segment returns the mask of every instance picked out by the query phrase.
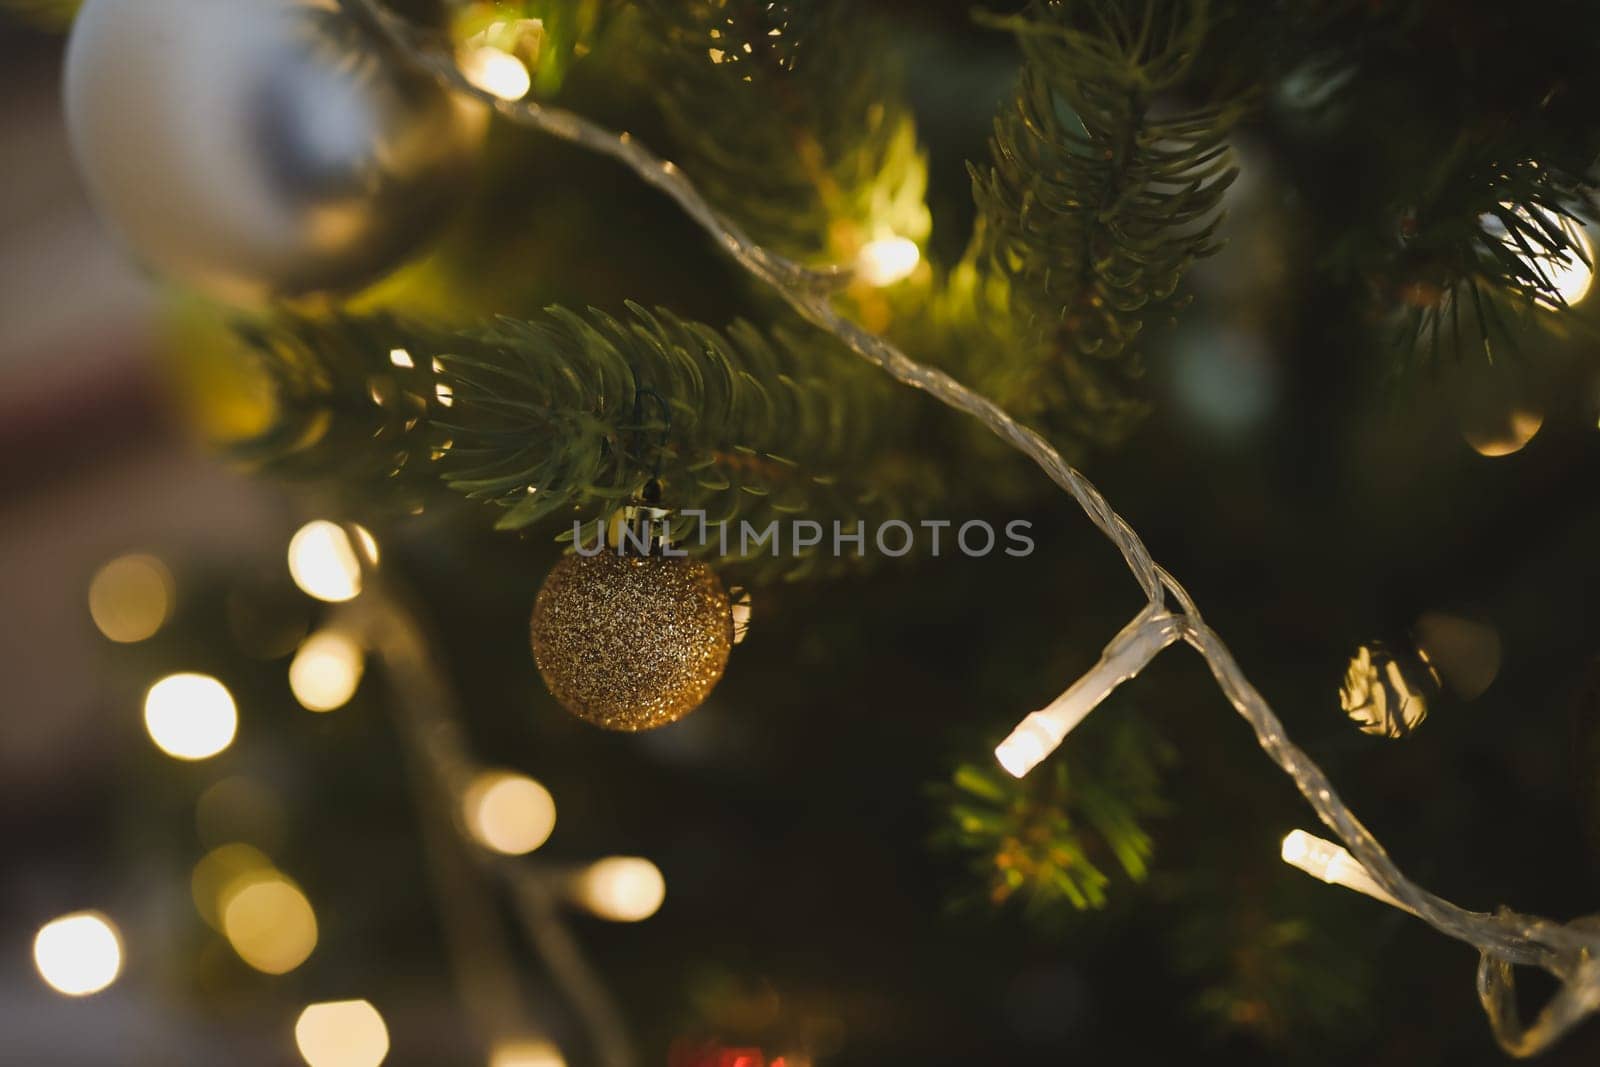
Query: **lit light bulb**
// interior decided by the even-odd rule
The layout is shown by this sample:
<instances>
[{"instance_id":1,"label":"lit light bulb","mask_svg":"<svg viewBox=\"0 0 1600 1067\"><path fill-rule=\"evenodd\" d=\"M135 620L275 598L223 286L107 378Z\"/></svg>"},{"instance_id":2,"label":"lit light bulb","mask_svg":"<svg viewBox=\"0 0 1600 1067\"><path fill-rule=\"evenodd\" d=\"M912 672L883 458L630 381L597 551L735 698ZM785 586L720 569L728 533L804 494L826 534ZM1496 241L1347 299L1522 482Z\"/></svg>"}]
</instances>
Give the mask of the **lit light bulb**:
<instances>
[{"instance_id":1,"label":"lit light bulb","mask_svg":"<svg viewBox=\"0 0 1600 1067\"><path fill-rule=\"evenodd\" d=\"M391 364L397 368L408 369L415 367L414 361L409 351L403 348L395 348L390 350L389 356Z\"/></svg>"},{"instance_id":2,"label":"lit light bulb","mask_svg":"<svg viewBox=\"0 0 1600 1067\"><path fill-rule=\"evenodd\" d=\"M114 925L102 914L86 911L63 916L44 925L37 933L34 943L34 960L39 973L45 982L59 993L74 997L87 996L102 991L114 982L121 970L123 954L121 939Z\"/></svg>"},{"instance_id":3,"label":"lit light bulb","mask_svg":"<svg viewBox=\"0 0 1600 1067\"><path fill-rule=\"evenodd\" d=\"M1484 215L1481 220L1485 232L1500 239L1501 243L1527 266L1543 278L1550 288L1569 306L1577 304L1585 298L1593 283L1595 255L1592 242L1581 225L1572 219L1535 208L1541 214L1540 222L1553 224L1581 254L1571 250L1563 254L1537 251L1530 256L1507 231L1501 219L1493 215ZM1549 310L1558 310L1558 305L1541 297L1536 303ZM1524 219L1529 219L1528 211L1516 207L1515 214Z\"/></svg>"},{"instance_id":4,"label":"lit light bulb","mask_svg":"<svg viewBox=\"0 0 1600 1067\"><path fill-rule=\"evenodd\" d=\"M869 241L859 251L856 264L856 275L867 284L877 287L885 287L901 281L910 276L920 262L921 254L916 243L907 238L896 236L891 236Z\"/></svg>"},{"instance_id":5,"label":"lit light bulb","mask_svg":"<svg viewBox=\"0 0 1600 1067\"><path fill-rule=\"evenodd\" d=\"M619 922L632 922L646 919L659 909L665 897L665 881L659 869L648 860L632 857L609 857L595 862L579 876L576 891L577 901L598 917Z\"/></svg>"},{"instance_id":6,"label":"lit light bulb","mask_svg":"<svg viewBox=\"0 0 1600 1067\"><path fill-rule=\"evenodd\" d=\"M151 687L145 698L144 717L147 732L159 749L174 758L193 761L212 757L229 747L235 736L237 725L237 710L231 694L220 681L207 675L192 673L180 673L163 678Z\"/></svg>"},{"instance_id":7,"label":"lit light bulb","mask_svg":"<svg viewBox=\"0 0 1600 1067\"><path fill-rule=\"evenodd\" d=\"M160 560L148 555L126 555L110 561L97 572L91 582L88 596L90 614L97 628L109 640L120 643L132 643L144 640L155 634L167 619L172 605L174 585L171 574Z\"/></svg>"},{"instance_id":8,"label":"lit light bulb","mask_svg":"<svg viewBox=\"0 0 1600 1067\"><path fill-rule=\"evenodd\" d=\"M1150 604L1108 643L1099 661L1048 706L1029 714L995 750L996 759L1008 773L1020 779L1060 746L1066 736L1118 686L1140 673L1158 653L1178 639L1184 633L1180 618Z\"/></svg>"},{"instance_id":9,"label":"lit light bulb","mask_svg":"<svg viewBox=\"0 0 1600 1067\"><path fill-rule=\"evenodd\" d=\"M311 1004L301 1012L295 1026L296 1046L309 1067L379 1067L389 1051L389 1036L383 1018L372 1004L365 999Z\"/></svg>"},{"instance_id":10,"label":"lit light bulb","mask_svg":"<svg viewBox=\"0 0 1600 1067\"><path fill-rule=\"evenodd\" d=\"M1048 719L1035 720L1030 716L1011 733L995 750L996 759L1007 772L1019 779L1025 776L1040 762L1057 748L1066 735L1066 730L1051 729Z\"/></svg>"},{"instance_id":11,"label":"lit light bulb","mask_svg":"<svg viewBox=\"0 0 1600 1067\"><path fill-rule=\"evenodd\" d=\"M232 948L247 965L265 974L280 975L292 971L307 960L317 944L318 929L313 909L302 891L290 879L275 871L260 871L237 878L222 894L220 911L223 932Z\"/></svg>"},{"instance_id":12,"label":"lit light bulb","mask_svg":"<svg viewBox=\"0 0 1600 1067\"><path fill-rule=\"evenodd\" d=\"M529 70L516 56L496 47L486 45L462 50L458 56L458 64L463 75L475 87L506 101L519 101L531 91L532 81Z\"/></svg>"},{"instance_id":13,"label":"lit light bulb","mask_svg":"<svg viewBox=\"0 0 1600 1067\"><path fill-rule=\"evenodd\" d=\"M288 551L288 567L296 586L309 596L328 602L343 602L354 598L361 592L361 569L360 560L345 530L337 524L324 520L316 520L301 527L291 539Z\"/></svg>"},{"instance_id":14,"label":"lit light bulb","mask_svg":"<svg viewBox=\"0 0 1600 1067\"><path fill-rule=\"evenodd\" d=\"M1474 425L1463 429L1463 437L1472 448L1482 456L1496 458L1514 454L1526 446L1541 429L1544 419L1542 413L1526 409L1517 409L1505 413L1503 418L1494 425Z\"/></svg>"},{"instance_id":15,"label":"lit light bulb","mask_svg":"<svg viewBox=\"0 0 1600 1067\"><path fill-rule=\"evenodd\" d=\"M556 809L550 793L539 783L523 775L506 772L489 771L477 776L463 794L463 818L473 837L483 846L506 855L522 855L534 851L548 839L556 823Z\"/></svg>"},{"instance_id":16,"label":"lit light bulb","mask_svg":"<svg viewBox=\"0 0 1600 1067\"><path fill-rule=\"evenodd\" d=\"M334 630L324 630L312 635L300 647L289 667L289 681L292 692L303 707L314 712L326 712L342 707L352 698L358 687L364 671L364 656L361 647L345 633Z\"/></svg>"},{"instance_id":17,"label":"lit light bulb","mask_svg":"<svg viewBox=\"0 0 1600 1067\"><path fill-rule=\"evenodd\" d=\"M1340 845L1301 830L1293 830L1282 840L1281 857L1285 862L1326 883L1341 885L1403 910L1411 910L1390 895L1375 881L1365 867Z\"/></svg>"},{"instance_id":18,"label":"lit light bulb","mask_svg":"<svg viewBox=\"0 0 1600 1067\"><path fill-rule=\"evenodd\" d=\"M495 1045L491 1052L489 1067L565 1067L566 1062L557 1046L548 1041L534 1039L508 1042Z\"/></svg>"}]
</instances>

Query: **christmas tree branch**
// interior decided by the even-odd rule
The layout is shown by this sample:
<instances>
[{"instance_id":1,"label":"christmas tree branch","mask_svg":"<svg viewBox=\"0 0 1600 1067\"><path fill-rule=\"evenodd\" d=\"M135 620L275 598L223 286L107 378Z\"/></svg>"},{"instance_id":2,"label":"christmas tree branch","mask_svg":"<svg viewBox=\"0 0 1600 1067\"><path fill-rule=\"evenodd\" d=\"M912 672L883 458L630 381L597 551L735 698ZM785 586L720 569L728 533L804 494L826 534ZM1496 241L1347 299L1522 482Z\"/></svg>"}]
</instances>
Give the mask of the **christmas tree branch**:
<instances>
[{"instance_id":1,"label":"christmas tree branch","mask_svg":"<svg viewBox=\"0 0 1600 1067\"><path fill-rule=\"evenodd\" d=\"M848 359L826 338L808 330L761 332L743 321L721 330L632 304L624 317L552 307L532 320L504 318L470 332L436 329L382 315L315 320L277 317L267 326L245 322L236 331L257 354L274 383L281 412L271 431L231 449L286 474L336 472L382 488L382 500L414 508L442 481L458 493L499 507L499 529L521 529L555 514L585 511L603 521L621 502L638 498L652 481L678 517L672 535L690 551L708 551L723 538L699 539L694 515L704 514L707 526L738 520L758 528L792 514L869 522L902 514L899 500L929 493L914 470L860 471L861 459L905 421L906 399L872 370ZM746 564L761 575L797 578L831 566L830 556L797 548L786 555L752 553Z\"/></svg>"},{"instance_id":2,"label":"christmas tree branch","mask_svg":"<svg viewBox=\"0 0 1600 1067\"><path fill-rule=\"evenodd\" d=\"M1192 264L1216 251L1223 195L1236 177L1226 139L1241 108L1230 103L1161 115L1156 102L1176 89L1187 75L1210 23L1206 0L1179 0L1138 8L1113 0L1061 3L1034 0L1019 15L984 20L1014 33L1025 58L1017 94L996 119L987 168L969 164L975 201L982 215L983 263L1008 282L1008 304L1040 357L1004 394L1055 429L1094 441L1122 437L1147 411L1137 387L1144 370L1137 342L1147 322L1178 307L1178 284Z\"/></svg>"},{"instance_id":3,"label":"christmas tree branch","mask_svg":"<svg viewBox=\"0 0 1600 1067\"><path fill-rule=\"evenodd\" d=\"M770 286L804 318L840 339L852 350L907 386L925 391L945 405L972 416L1033 461L1080 505L1092 523L1116 546L1150 603L1139 626L1178 625L1182 638L1205 658L1221 690L1253 729L1264 751L1293 781L1320 818L1337 834L1379 888L1440 932L1478 947L1483 956L1477 985L1496 1038L1509 1053L1521 1056L1541 1051L1600 1006L1600 932L1507 911L1491 914L1472 912L1438 898L1407 879L1379 843L1338 796L1321 768L1288 739L1278 718L1242 672L1225 643L1206 624L1182 586L1153 560L1140 538L1091 483L1041 435L1013 419L1003 408L942 372L916 362L883 337L866 330L837 311L830 297L833 286L846 272L811 271L754 243L735 225L719 214L675 165L651 153L625 133L617 134L574 114L533 101L505 102L473 87L458 71L448 51L422 40L412 26L373 0L340 0L347 9L374 22L391 43L447 85L484 102L508 120L540 130L616 159L677 202L748 273ZM1561 981L1562 988L1533 1026L1524 1028L1515 1014L1511 970L1513 964L1539 966ZM1106 659L1127 662L1131 657L1115 642ZM1182 612L1174 617L1165 610L1169 593Z\"/></svg>"}]
</instances>

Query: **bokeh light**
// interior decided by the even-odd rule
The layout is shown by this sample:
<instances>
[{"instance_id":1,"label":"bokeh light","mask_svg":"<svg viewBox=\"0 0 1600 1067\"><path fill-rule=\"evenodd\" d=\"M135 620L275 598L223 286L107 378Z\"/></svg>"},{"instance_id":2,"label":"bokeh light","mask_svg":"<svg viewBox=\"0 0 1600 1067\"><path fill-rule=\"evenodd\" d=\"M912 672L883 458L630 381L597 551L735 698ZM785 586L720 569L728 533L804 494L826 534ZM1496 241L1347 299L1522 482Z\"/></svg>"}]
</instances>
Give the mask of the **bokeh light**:
<instances>
[{"instance_id":1,"label":"bokeh light","mask_svg":"<svg viewBox=\"0 0 1600 1067\"><path fill-rule=\"evenodd\" d=\"M1496 628L1487 622L1440 612L1425 612L1417 620L1414 629L1418 652L1459 699L1472 700L1481 695L1493 684L1501 665L1503 652L1501 638Z\"/></svg>"},{"instance_id":2,"label":"bokeh light","mask_svg":"<svg viewBox=\"0 0 1600 1067\"><path fill-rule=\"evenodd\" d=\"M99 913L85 911L62 916L44 925L37 933L34 943L35 964L43 980L56 991L68 996L85 996L99 992L110 986L120 973L123 957L121 938L111 921Z\"/></svg>"},{"instance_id":3,"label":"bokeh light","mask_svg":"<svg viewBox=\"0 0 1600 1067\"><path fill-rule=\"evenodd\" d=\"M233 698L225 686L215 678L198 673L180 673L163 678L150 688L145 698L144 715L147 732L159 749L174 758L193 761L212 757L226 749L233 741L237 727L237 711Z\"/></svg>"},{"instance_id":4,"label":"bokeh light","mask_svg":"<svg viewBox=\"0 0 1600 1067\"><path fill-rule=\"evenodd\" d=\"M1541 429L1544 419L1540 412L1525 408L1506 411L1496 418L1478 418L1463 427L1463 437L1472 448L1482 456L1493 458L1512 455L1524 448Z\"/></svg>"},{"instance_id":5,"label":"bokeh light","mask_svg":"<svg viewBox=\"0 0 1600 1067\"><path fill-rule=\"evenodd\" d=\"M1500 218L1491 214L1484 215L1480 221L1485 232L1499 239L1504 246L1526 265L1533 269L1567 305L1575 305L1586 297L1593 283L1594 247L1583 227L1575 220L1536 209L1542 213L1542 221L1559 228L1564 236L1582 255L1568 251L1564 256L1546 253L1535 244L1532 256L1510 233ZM1549 310L1557 310L1557 304L1539 297L1538 304ZM1525 208L1515 208L1515 213L1526 221L1530 218Z\"/></svg>"},{"instance_id":6,"label":"bokeh light","mask_svg":"<svg viewBox=\"0 0 1600 1067\"><path fill-rule=\"evenodd\" d=\"M297 1049L309 1067L378 1067L386 1057L389 1049L389 1035L382 1016L372 1004L364 999L311 1004L301 1012L294 1027Z\"/></svg>"},{"instance_id":7,"label":"bokeh light","mask_svg":"<svg viewBox=\"0 0 1600 1067\"><path fill-rule=\"evenodd\" d=\"M288 878L276 871L260 871L237 878L221 895L221 916L223 932L233 949L246 964L263 973L277 975L288 973L308 959L317 944L318 932L314 911L303 892Z\"/></svg>"},{"instance_id":8,"label":"bokeh light","mask_svg":"<svg viewBox=\"0 0 1600 1067\"><path fill-rule=\"evenodd\" d=\"M533 851L546 842L555 827L556 813L552 795L540 784L527 776L504 771L488 771L477 776L463 794L463 818L474 839L487 848L508 855L522 855Z\"/></svg>"},{"instance_id":9,"label":"bokeh light","mask_svg":"<svg viewBox=\"0 0 1600 1067\"><path fill-rule=\"evenodd\" d=\"M856 265L857 276L869 285L883 287L894 284L910 276L919 264L921 257L920 249L914 241L901 236L890 236L870 241L863 245L858 254Z\"/></svg>"},{"instance_id":10,"label":"bokeh light","mask_svg":"<svg viewBox=\"0 0 1600 1067\"><path fill-rule=\"evenodd\" d=\"M742 587L733 587L729 592L731 606L732 640L734 645L741 644L747 637L753 614L753 599L749 590Z\"/></svg>"},{"instance_id":11,"label":"bokeh light","mask_svg":"<svg viewBox=\"0 0 1600 1067\"><path fill-rule=\"evenodd\" d=\"M613 921L632 922L648 918L660 908L665 896L665 881L659 869L648 860L635 857L608 857L594 863L580 875L576 889L576 900L596 916Z\"/></svg>"},{"instance_id":12,"label":"bokeh light","mask_svg":"<svg viewBox=\"0 0 1600 1067\"><path fill-rule=\"evenodd\" d=\"M547 1041L535 1039L499 1043L492 1048L489 1067L565 1067L566 1062L558 1047Z\"/></svg>"},{"instance_id":13,"label":"bokeh light","mask_svg":"<svg viewBox=\"0 0 1600 1067\"><path fill-rule=\"evenodd\" d=\"M228 889L246 877L273 870L273 864L267 855L251 845L236 842L221 846L210 851L197 863L191 877L191 893L198 913L209 926L220 931L223 927L222 908Z\"/></svg>"},{"instance_id":14,"label":"bokeh light","mask_svg":"<svg viewBox=\"0 0 1600 1067\"><path fill-rule=\"evenodd\" d=\"M364 671L364 655L362 649L349 635L337 630L324 630L312 635L300 647L289 667L289 683L295 697L303 707L314 712L327 712L343 706L354 696Z\"/></svg>"},{"instance_id":15,"label":"bokeh light","mask_svg":"<svg viewBox=\"0 0 1600 1067\"><path fill-rule=\"evenodd\" d=\"M169 617L174 599L174 583L170 572L160 560L148 555L126 555L112 560L99 569L91 581L88 597L90 614L97 628L109 640L120 643L138 642L153 636Z\"/></svg>"},{"instance_id":16,"label":"bokeh light","mask_svg":"<svg viewBox=\"0 0 1600 1067\"><path fill-rule=\"evenodd\" d=\"M478 47L462 49L458 57L458 64L464 77L475 87L506 101L520 101L532 89L532 79L528 69L517 57L501 49L486 45Z\"/></svg>"},{"instance_id":17,"label":"bokeh light","mask_svg":"<svg viewBox=\"0 0 1600 1067\"><path fill-rule=\"evenodd\" d=\"M351 600L361 592L361 563L349 536L341 526L326 520L316 520L301 527L291 539L288 551L288 566L295 584L306 594L320 600L336 603Z\"/></svg>"},{"instance_id":18,"label":"bokeh light","mask_svg":"<svg viewBox=\"0 0 1600 1067\"><path fill-rule=\"evenodd\" d=\"M380 551L376 538L367 528L359 524L352 523L349 527L354 536L356 546L364 562L375 567L380 561Z\"/></svg>"}]
</instances>

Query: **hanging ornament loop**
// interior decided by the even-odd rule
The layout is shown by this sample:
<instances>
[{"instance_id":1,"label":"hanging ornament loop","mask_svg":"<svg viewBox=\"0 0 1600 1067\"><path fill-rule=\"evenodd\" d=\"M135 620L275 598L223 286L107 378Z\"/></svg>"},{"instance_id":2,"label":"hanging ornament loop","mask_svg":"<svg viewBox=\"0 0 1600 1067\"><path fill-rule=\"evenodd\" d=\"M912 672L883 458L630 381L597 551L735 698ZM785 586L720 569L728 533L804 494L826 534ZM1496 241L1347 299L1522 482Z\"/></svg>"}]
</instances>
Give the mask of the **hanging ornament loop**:
<instances>
[{"instance_id":1,"label":"hanging ornament loop","mask_svg":"<svg viewBox=\"0 0 1600 1067\"><path fill-rule=\"evenodd\" d=\"M1287 738L1279 718L1242 672L1225 643L1206 623L1182 585L1153 560L1140 537L1084 475L1069 464L1041 434L1018 422L999 405L936 368L917 363L888 340L844 316L829 299L849 272L809 269L759 245L712 206L677 166L651 153L627 133L615 133L576 114L528 100L506 102L471 85L446 51L428 46L409 23L374 0L338 0L344 8L368 12L398 49L444 84L489 105L503 117L618 160L648 184L668 195L748 273L768 285L803 317L906 386L922 390L946 406L975 417L1001 439L1026 456L1071 497L1118 551L1149 602L1124 646L1121 635L1073 695L1070 710L1078 719L1121 682L1148 664L1168 636L1180 637L1205 658L1220 689L1253 730L1266 755L1290 778L1324 823L1341 839L1373 883L1402 907L1444 934L1476 946L1484 955L1478 986L1496 1038L1511 1055L1528 1056L1543 1051L1600 1006L1600 933L1580 923L1564 924L1509 912L1477 913L1453 905L1409 881L1335 791L1322 769ZM1540 966L1564 985L1534 1026L1524 1029L1516 1019L1509 971L1512 964ZM1181 614L1168 612L1168 595L1183 609ZM1048 740L1060 725L1052 716Z\"/></svg>"},{"instance_id":2,"label":"hanging ornament loop","mask_svg":"<svg viewBox=\"0 0 1600 1067\"><path fill-rule=\"evenodd\" d=\"M670 529L672 511L646 502L644 497L638 502L632 503L616 512L608 524L604 546L601 550L625 556L642 557L660 557L668 555L671 548Z\"/></svg>"}]
</instances>

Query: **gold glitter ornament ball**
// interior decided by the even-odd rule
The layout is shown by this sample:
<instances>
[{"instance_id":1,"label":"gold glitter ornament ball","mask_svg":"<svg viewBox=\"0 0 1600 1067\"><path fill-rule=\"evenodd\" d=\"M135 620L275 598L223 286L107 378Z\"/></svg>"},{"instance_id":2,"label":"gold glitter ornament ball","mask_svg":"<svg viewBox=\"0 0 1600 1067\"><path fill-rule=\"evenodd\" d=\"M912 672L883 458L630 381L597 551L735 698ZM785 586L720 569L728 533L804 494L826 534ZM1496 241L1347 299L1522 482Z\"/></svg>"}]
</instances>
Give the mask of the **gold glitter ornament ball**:
<instances>
[{"instance_id":1,"label":"gold glitter ornament ball","mask_svg":"<svg viewBox=\"0 0 1600 1067\"><path fill-rule=\"evenodd\" d=\"M556 699L573 714L603 728L632 733L676 722L703 702L723 675L732 644L731 605L720 579L707 565L687 559L619 554L608 548L595 556L566 556L550 573L537 596L531 624L533 654L543 680Z\"/></svg>"}]
</instances>

